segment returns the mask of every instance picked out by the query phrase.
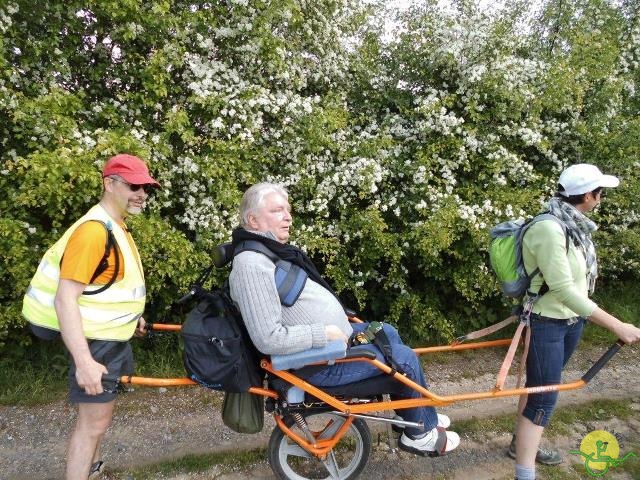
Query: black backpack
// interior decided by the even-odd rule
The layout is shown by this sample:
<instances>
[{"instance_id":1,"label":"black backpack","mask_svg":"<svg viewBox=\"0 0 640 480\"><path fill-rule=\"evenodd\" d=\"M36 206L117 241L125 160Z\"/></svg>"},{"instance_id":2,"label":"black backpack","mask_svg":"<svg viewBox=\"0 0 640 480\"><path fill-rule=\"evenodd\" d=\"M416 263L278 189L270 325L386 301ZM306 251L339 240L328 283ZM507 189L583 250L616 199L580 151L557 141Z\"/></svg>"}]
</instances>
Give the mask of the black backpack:
<instances>
[{"instance_id":1,"label":"black backpack","mask_svg":"<svg viewBox=\"0 0 640 480\"><path fill-rule=\"evenodd\" d=\"M184 343L184 363L186 371L191 379L208 388L230 392L246 392L249 387L255 386L262 387L264 372L259 366L261 355L254 346L248 334L240 313L230 298L228 282L220 290L208 291L202 287L214 268L221 268L228 264L236 254L249 250L259 252L269 257L276 264L275 279L282 305L292 306L298 298L306 282L307 273L299 267L281 259L260 242L246 241L234 249L231 243L219 245L214 251L213 263L201 276L192 287L189 293L177 302L181 303L193 297L198 300L197 306L190 311L182 327L182 335Z\"/></svg>"},{"instance_id":2,"label":"black backpack","mask_svg":"<svg viewBox=\"0 0 640 480\"><path fill-rule=\"evenodd\" d=\"M262 387L264 373L260 366L260 356L250 339L239 312L229 297L227 284L221 290L208 291L197 285L191 289L191 295L198 300L198 304L189 312L181 330L184 344L184 365L189 377L207 388L229 392L245 392L252 386Z\"/></svg>"}]
</instances>

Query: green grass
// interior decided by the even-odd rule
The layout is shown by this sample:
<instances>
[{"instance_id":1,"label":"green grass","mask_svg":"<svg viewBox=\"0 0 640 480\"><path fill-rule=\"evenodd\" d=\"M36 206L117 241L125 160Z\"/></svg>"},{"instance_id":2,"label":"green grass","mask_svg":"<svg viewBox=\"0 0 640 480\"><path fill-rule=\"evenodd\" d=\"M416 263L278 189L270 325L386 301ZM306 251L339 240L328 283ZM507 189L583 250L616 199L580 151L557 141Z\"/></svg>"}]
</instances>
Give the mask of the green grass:
<instances>
[{"instance_id":1,"label":"green grass","mask_svg":"<svg viewBox=\"0 0 640 480\"><path fill-rule=\"evenodd\" d=\"M538 480L579 480L589 478L585 470L584 473L580 473L572 467L566 469L562 467L552 466L537 466L536 472Z\"/></svg>"},{"instance_id":2,"label":"green grass","mask_svg":"<svg viewBox=\"0 0 640 480\"><path fill-rule=\"evenodd\" d=\"M68 359L60 341L51 342L37 341L29 347L16 346L9 351L7 355L0 357L0 404L9 405L23 405L28 406L41 404L61 399L66 395Z\"/></svg>"},{"instance_id":3,"label":"green grass","mask_svg":"<svg viewBox=\"0 0 640 480\"><path fill-rule=\"evenodd\" d=\"M180 333L167 333L160 335L157 334L149 339L135 339L131 340L133 346L136 363L136 374L140 376L163 377L182 377L186 375L183 366L182 349L179 342Z\"/></svg>"},{"instance_id":4,"label":"green grass","mask_svg":"<svg viewBox=\"0 0 640 480\"><path fill-rule=\"evenodd\" d=\"M64 398L68 391L67 373L69 364L68 356L61 340L51 341L34 340L31 346L15 346L9 349L6 355L0 357L0 404L30 406L44 404ZM185 377L182 360L182 354L176 333L155 337L150 340L144 339L131 339L136 361L136 374L143 376L160 377Z\"/></svg>"},{"instance_id":5,"label":"green grass","mask_svg":"<svg viewBox=\"0 0 640 480\"><path fill-rule=\"evenodd\" d=\"M550 424L545 430L545 435L550 437L563 435L567 435L573 431L573 426L577 423L587 423L593 421L599 421L608 420L614 418L623 419L634 418L638 412L631 408L630 401L626 399L618 400L600 399L587 404L576 407L566 407L557 409Z\"/></svg>"},{"instance_id":6,"label":"green grass","mask_svg":"<svg viewBox=\"0 0 640 480\"><path fill-rule=\"evenodd\" d=\"M113 473L118 475L118 477L131 478L138 480L145 480L158 478L163 476L201 472L216 466L226 472L233 470L246 468L257 463L266 461L266 449L254 449L254 450L224 453L217 453L197 455L187 455L183 457L133 469L119 470L112 470L108 469L106 473Z\"/></svg>"},{"instance_id":7,"label":"green grass","mask_svg":"<svg viewBox=\"0 0 640 480\"><path fill-rule=\"evenodd\" d=\"M480 418L475 418L467 420L456 420L455 426L457 432L464 432L465 435L480 439L486 436L487 432L493 432L498 434L505 433L512 433L513 431L516 419L515 410L513 414Z\"/></svg>"},{"instance_id":8,"label":"green grass","mask_svg":"<svg viewBox=\"0 0 640 480\"><path fill-rule=\"evenodd\" d=\"M569 434L575 430L575 424L586 423L596 420L602 421L614 418L623 419L634 418L638 412L631 408L629 399L621 400L597 400L590 403L576 406L561 407L555 410L553 418L550 424L545 430L545 436L550 438ZM482 439L488 431L500 434L513 433L516 417L514 412L513 414L456 421L456 430L475 438Z\"/></svg>"}]
</instances>

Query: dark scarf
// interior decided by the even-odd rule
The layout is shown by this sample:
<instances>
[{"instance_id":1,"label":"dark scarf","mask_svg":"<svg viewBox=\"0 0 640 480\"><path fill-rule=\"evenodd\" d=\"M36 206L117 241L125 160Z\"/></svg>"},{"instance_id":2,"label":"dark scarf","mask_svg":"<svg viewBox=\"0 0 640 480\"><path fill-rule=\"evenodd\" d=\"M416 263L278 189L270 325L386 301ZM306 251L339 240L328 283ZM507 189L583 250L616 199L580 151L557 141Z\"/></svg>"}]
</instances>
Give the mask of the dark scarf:
<instances>
[{"instance_id":1,"label":"dark scarf","mask_svg":"<svg viewBox=\"0 0 640 480\"><path fill-rule=\"evenodd\" d=\"M288 261L301 267L309 276L313 281L319 284L331 293L341 303L340 299L328 283L321 276L311 259L299 248L289 244L285 244L266 236L253 233L241 227L237 227L232 233L232 245L235 250L240 242L247 240L252 240L261 242L274 253L283 260Z\"/></svg>"}]
</instances>

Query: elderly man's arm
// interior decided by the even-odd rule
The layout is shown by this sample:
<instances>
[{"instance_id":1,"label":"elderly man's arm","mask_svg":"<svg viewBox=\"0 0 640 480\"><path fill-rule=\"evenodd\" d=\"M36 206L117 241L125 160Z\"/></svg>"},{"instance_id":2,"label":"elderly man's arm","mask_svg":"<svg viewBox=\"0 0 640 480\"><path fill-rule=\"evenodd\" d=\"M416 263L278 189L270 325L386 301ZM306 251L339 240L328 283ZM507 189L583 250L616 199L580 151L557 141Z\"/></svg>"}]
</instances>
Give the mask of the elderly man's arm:
<instances>
[{"instance_id":1,"label":"elderly man's arm","mask_svg":"<svg viewBox=\"0 0 640 480\"><path fill-rule=\"evenodd\" d=\"M327 335L324 324L315 322L310 318L305 318L301 312L298 325L283 325L282 320L282 310L274 278L275 267L269 259L261 254L253 252L243 252L234 259L234 263L230 278L231 296L238 306L252 341L258 350L266 354L286 354L324 346L327 342Z\"/></svg>"}]
</instances>

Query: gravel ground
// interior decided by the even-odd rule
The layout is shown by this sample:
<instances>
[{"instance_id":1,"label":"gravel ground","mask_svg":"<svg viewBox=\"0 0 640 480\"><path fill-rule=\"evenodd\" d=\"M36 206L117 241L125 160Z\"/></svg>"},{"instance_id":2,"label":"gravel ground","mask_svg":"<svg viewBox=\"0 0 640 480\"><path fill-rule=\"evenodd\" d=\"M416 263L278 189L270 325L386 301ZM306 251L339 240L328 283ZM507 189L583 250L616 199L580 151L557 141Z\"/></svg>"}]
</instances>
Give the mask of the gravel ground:
<instances>
[{"instance_id":1,"label":"gravel ground","mask_svg":"<svg viewBox=\"0 0 640 480\"><path fill-rule=\"evenodd\" d=\"M103 458L110 469L126 469L192 454L235 451L265 446L274 424L270 416L265 417L265 429L258 435L239 435L223 426L219 412L223 395L201 388L186 387L172 389L140 388L119 398L114 421L106 436L103 449ZM0 406L0 479L62 479L67 438L75 420L75 410L64 401L35 407ZM479 441L463 436L463 443L455 454L443 458L426 460L391 448L383 441L376 443L373 454L361 478L374 479L441 478L454 479L494 479L511 478L513 462L504 456L510 437L489 432L485 441ZM468 352L427 357L426 367L435 393L446 394L489 390L493 386L504 350ZM637 374L638 364L638 347L625 347L586 388L561 393L560 405L578 404L600 398L628 398L633 406L640 411L640 378ZM507 414L515 411L517 401L514 396L500 399L457 403L440 410L456 420ZM214 466L208 471L170 477L174 479L214 478L228 480L244 478L273 478L266 460L237 472L228 472ZM602 353L602 349L579 350L566 370L564 382L578 379ZM640 416L629 421L608 423L604 428L618 432L636 441L640 438ZM554 439L552 445L567 450L577 447L581 438L599 425L595 422L586 431L583 426L576 426L576 432L568 437ZM104 477L109 479L128 478L111 473ZM631 478L614 474L607 474L607 478ZM516 382L511 376L507 385L512 385Z\"/></svg>"}]
</instances>

